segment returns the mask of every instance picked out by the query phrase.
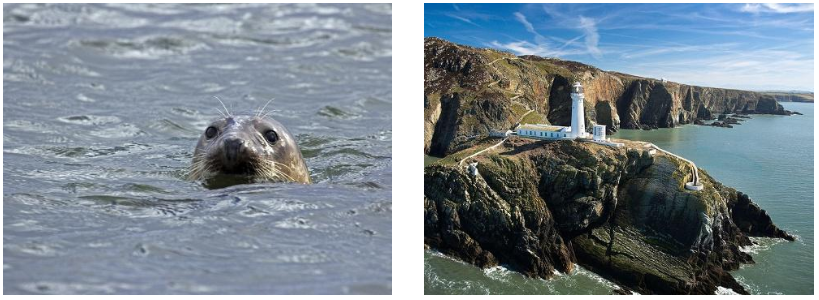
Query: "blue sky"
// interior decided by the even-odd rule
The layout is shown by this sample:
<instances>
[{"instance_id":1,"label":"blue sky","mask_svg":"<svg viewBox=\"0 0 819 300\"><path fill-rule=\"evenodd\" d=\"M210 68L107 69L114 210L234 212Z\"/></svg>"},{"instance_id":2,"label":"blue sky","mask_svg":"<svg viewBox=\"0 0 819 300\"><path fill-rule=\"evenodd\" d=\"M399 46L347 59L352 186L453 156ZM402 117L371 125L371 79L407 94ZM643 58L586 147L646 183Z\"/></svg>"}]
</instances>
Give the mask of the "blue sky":
<instances>
[{"instance_id":1,"label":"blue sky","mask_svg":"<svg viewBox=\"0 0 819 300\"><path fill-rule=\"evenodd\" d=\"M813 70L814 36L813 4L432 4L426 3L424 15L425 37L435 36L461 44L505 50L519 55L530 54L579 61L603 69L697 85L752 90L802 90L813 91L814 74Z\"/></svg>"}]
</instances>

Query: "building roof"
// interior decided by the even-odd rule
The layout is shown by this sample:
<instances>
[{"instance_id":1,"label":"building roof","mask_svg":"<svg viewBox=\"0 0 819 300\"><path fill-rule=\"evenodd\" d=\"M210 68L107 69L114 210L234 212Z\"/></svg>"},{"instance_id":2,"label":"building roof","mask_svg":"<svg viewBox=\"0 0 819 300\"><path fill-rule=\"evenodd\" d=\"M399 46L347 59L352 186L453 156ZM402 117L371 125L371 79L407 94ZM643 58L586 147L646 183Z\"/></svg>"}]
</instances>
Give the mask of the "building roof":
<instances>
[{"instance_id":1,"label":"building roof","mask_svg":"<svg viewBox=\"0 0 819 300\"><path fill-rule=\"evenodd\" d=\"M554 132L571 132L570 127L559 126L543 124L523 124L519 127L520 129L529 130L549 131Z\"/></svg>"}]
</instances>

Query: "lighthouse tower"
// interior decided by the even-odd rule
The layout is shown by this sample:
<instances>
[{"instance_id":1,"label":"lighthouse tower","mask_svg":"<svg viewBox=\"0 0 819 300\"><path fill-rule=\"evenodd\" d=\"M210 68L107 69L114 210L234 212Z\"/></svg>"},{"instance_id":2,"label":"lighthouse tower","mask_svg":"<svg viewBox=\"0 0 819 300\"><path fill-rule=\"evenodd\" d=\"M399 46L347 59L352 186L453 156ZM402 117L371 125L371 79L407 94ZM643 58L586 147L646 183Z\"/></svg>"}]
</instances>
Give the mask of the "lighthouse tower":
<instances>
[{"instance_id":1,"label":"lighthouse tower","mask_svg":"<svg viewBox=\"0 0 819 300\"><path fill-rule=\"evenodd\" d=\"M572 101L571 137L576 138L586 138L588 134L587 134L585 129L584 106L584 100L583 87L579 82L575 82L573 86L571 95Z\"/></svg>"}]
</instances>

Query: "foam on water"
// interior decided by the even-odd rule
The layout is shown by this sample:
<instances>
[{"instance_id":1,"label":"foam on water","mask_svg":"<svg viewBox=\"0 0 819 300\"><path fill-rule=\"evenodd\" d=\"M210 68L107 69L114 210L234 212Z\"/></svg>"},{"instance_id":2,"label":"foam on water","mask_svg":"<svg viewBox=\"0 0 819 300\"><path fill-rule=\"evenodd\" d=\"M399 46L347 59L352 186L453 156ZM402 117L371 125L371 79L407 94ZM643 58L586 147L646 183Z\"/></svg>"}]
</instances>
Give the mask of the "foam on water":
<instances>
[{"instance_id":1,"label":"foam on water","mask_svg":"<svg viewBox=\"0 0 819 300\"><path fill-rule=\"evenodd\" d=\"M716 292L715 290L715 295L740 295L732 290L732 289L720 286L718 286Z\"/></svg>"},{"instance_id":2,"label":"foam on water","mask_svg":"<svg viewBox=\"0 0 819 300\"><path fill-rule=\"evenodd\" d=\"M786 242L785 240L760 237L750 237L753 244L752 245L744 246L740 247L740 251L750 254L756 254L760 252L768 251L774 246L781 243Z\"/></svg>"}]
</instances>

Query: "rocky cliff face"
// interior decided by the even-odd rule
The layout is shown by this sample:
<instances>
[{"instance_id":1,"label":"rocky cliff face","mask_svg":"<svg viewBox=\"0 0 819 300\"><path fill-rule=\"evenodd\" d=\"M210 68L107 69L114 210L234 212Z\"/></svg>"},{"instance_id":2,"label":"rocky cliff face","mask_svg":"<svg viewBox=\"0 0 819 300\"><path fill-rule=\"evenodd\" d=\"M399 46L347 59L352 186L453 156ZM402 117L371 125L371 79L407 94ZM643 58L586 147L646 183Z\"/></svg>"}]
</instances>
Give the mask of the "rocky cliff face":
<instances>
[{"instance_id":1,"label":"rocky cliff face","mask_svg":"<svg viewBox=\"0 0 819 300\"><path fill-rule=\"evenodd\" d=\"M504 264L529 276L549 278L557 271L570 272L576 262L625 287L642 293L713 294L717 286L728 287L739 293L747 293L727 271L736 269L740 264L754 262L749 255L740 251L740 247L752 244L749 235L794 239L775 226L768 215L743 194L720 184L700 169L704 191L684 190L684 183L691 180L690 169L683 161L661 154L650 154L639 142L628 142L627 147L617 148L572 141L533 142L513 137L492 154L477 156L479 175L473 177L463 166L434 164L425 168L425 245L482 267Z\"/></svg>"},{"instance_id":2,"label":"rocky cliff face","mask_svg":"<svg viewBox=\"0 0 819 300\"><path fill-rule=\"evenodd\" d=\"M492 130L504 130L513 127L527 111L531 111L544 116L549 123L569 126L571 113L570 84L579 80L585 87L586 128L592 128L592 124L604 124L612 132L619 128L644 129L674 126L711 118L722 113L743 113L788 114L771 95L753 92L694 86L639 77L620 73L603 71L591 66L575 62L531 56L515 56L509 53L454 44L437 38L425 38L425 138L424 153L441 156L454 152L463 137L487 133Z\"/></svg>"},{"instance_id":3,"label":"rocky cliff face","mask_svg":"<svg viewBox=\"0 0 819 300\"><path fill-rule=\"evenodd\" d=\"M813 93L799 93L777 92L762 92L765 94L770 95L775 98L776 101L783 102L797 102L814 103L814 97Z\"/></svg>"}]
</instances>

